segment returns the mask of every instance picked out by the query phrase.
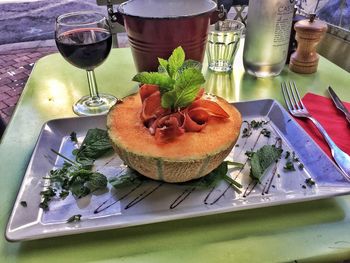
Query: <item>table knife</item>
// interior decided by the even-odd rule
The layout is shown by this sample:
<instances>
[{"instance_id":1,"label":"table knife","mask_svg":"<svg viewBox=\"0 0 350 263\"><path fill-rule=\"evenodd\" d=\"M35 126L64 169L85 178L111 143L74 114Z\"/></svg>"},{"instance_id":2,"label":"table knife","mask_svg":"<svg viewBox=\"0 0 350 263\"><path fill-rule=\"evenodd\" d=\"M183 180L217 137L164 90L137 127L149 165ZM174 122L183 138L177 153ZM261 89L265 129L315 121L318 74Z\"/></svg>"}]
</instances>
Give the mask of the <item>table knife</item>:
<instances>
[{"instance_id":1,"label":"table knife","mask_svg":"<svg viewBox=\"0 0 350 263\"><path fill-rule=\"evenodd\" d=\"M329 94L337 108L344 113L345 116L348 122L350 123L350 113L339 98L331 87L329 85L328 90Z\"/></svg>"}]
</instances>

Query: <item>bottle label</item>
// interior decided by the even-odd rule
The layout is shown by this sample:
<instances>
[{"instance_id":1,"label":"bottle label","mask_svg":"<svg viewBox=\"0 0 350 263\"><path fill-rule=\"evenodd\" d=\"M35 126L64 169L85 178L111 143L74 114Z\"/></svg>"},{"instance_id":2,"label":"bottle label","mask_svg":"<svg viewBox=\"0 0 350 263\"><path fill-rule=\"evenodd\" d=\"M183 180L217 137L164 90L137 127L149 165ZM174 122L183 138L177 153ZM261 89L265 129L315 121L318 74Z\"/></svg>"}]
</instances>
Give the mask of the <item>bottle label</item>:
<instances>
[{"instance_id":1,"label":"bottle label","mask_svg":"<svg viewBox=\"0 0 350 263\"><path fill-rule=\"evenodd\" d=\"M277 47L278 46L283 46L288 44L289 43L290 31L292 16L293 18L294 9L292 4L285 5L281 4L283 5L278 6L277 10L275 27L274 34L273 46ZM293 1L291 0L290 3L294 3L294 0Z\"/></svg>"}]
</instances>

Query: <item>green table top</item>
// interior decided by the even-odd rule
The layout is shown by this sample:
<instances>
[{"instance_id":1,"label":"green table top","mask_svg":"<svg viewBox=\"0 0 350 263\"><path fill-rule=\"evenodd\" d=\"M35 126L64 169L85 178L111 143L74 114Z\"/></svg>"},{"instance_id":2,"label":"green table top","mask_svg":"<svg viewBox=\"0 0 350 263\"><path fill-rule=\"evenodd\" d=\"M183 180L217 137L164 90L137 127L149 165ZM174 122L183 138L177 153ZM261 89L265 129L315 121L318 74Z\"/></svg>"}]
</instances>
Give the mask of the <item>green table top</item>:
<instances>
[{"instance_id":1,"label":"green table top","mask_svg":"<svg viewBox=\"0 0 350 263\"><path fill-rule=\"evenodd\" d=\"M2 238L0 242L0 262L114 262L118 260L124 262L234 262L292 262L296 260L300 262L328 262L350 258L350 195L316 201L235 212L126 228L25 242L11 243ZM70 107L75 101L88 92L85 72L70 66L58 53L39 60L36 64L26 86L0 145L0 205L1 209L0 222L1 232L5 231L6 224L28 163L42 125L50 119L75 116ZM318 72L310 75L299 75L291 72L286 68L279 77L268 79L256 79L245 74L242 66L240 50L236 57L233 73L229 75L204 72L207 79L206 89L233 101L240 101L264 98L273 98L282 102L280 83L284 80L294 80L301 89L301 93L310 92L326 95L326 89L330 84L343 100L350 101L349 79L350 74L323 58L320 59ZM96 74L100 92L111 93L119 97L123 97L136 90L137 84L130 81L135 72L130 49L117 49L112 51L107 61L96 70Z\"/></svg>"}]
</instances>

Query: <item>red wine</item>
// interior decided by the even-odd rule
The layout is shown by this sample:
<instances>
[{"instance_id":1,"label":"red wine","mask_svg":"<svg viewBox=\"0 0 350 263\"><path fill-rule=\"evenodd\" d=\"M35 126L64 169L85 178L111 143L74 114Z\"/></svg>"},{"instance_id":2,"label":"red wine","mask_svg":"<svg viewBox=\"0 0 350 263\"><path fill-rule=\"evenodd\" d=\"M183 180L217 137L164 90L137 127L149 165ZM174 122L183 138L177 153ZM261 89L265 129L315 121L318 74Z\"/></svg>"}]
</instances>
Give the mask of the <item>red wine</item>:
<instances>
[{"instance_id":1,"label":"red wine","mask_svg":"<svg viewBox=\"0 0 350 263\"><path fill-rule=\"evenodd\" d=\"M112 38L111 34L107 30L99 28L83 28L67 31L57 36L56 37L56 44L60 52L65 59L73 65L77 67L82 69L91 70L103 63L103 62L107 57L110 51L112 43Z\"/></svg>"}]
</instances>

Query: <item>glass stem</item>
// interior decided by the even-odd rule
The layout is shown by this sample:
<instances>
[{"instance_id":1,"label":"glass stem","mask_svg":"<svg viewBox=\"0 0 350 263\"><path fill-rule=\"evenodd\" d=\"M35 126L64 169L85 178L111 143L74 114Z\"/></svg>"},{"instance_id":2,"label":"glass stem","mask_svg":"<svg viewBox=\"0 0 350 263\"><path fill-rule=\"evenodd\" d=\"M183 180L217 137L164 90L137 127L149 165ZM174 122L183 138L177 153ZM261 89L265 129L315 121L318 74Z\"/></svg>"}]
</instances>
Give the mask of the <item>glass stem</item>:
<instances>
[{"instance_id":1,"label":"glass stem","mask_svg":"<svg viewBox=\"0 0 350 263\"><path fill-rule=\"evenodd\" d=\"M87 70L87 75L89 88L90 96L93 101L99 101L100 99L97 87L97 85L95 77L94 70Z\"/></svg>"}]
</instances>

